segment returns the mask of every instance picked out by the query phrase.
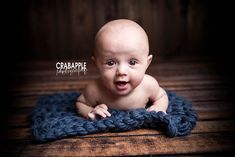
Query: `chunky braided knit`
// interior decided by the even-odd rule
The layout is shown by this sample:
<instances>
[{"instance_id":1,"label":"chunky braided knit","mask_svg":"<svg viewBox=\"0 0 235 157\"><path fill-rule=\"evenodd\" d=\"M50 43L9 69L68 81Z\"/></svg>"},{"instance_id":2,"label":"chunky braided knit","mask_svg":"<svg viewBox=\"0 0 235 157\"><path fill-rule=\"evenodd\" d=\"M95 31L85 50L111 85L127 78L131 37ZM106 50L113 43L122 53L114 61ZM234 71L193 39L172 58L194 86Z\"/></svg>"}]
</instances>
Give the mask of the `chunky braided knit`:
<instances>
[{"instance_id":1,"label":"chunky braided knit","mask_svg":"<svg viewBox=\"0 0 235 157\"><path fill-rule=\"evenodd\" d=\"M167 111L167 116L162 112L148 112L144 109L139 109L127 111L114 110L108 109L112 116L111 117L98 120L94 121L85 119L79 116L76 112L75 103L77 98L80 94L76 92L58 93L44 97L42 97L34 108L30 116L31 120L31 125L32 133L34 137L37 141L44 142L59 139L70 136L92 134L90 133L107 132L112 132L132 130L140 128L153 128L165 131L167 136L172 137L186 135L190 133L193 128L196 124L197 118L196 112L192 109L191 102L185 100L174 93L169 91L167 92L169 99L169 105Z\"/></svg>"}]
</instances>

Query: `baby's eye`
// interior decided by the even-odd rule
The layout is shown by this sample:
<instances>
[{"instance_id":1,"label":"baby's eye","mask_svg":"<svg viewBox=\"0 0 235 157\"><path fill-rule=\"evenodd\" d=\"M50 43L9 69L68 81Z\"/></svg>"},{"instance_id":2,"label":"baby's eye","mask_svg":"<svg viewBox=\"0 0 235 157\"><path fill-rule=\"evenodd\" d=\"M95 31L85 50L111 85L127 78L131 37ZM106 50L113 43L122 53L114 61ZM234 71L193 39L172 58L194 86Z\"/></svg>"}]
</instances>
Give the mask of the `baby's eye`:
<instances>
[{"instance_id":1,"label":"baby's eye","mask_svg":"<svg viewBox=\"0 0 235 157\"><path fill-rule=\"evenodd\" d=\"M109 66L112 66L116 63L112 60L108 60L105 64Z\"/></svg>"},{"instance_id":2,"label":"baby's eye","mask_svg":"<svg viewBox=\"0 0 235 157\"><path fill-rule=\"evenodd\" d=\"M134 65L138 62L134 59L131 59L129 62L130 65Z\"/></svg>"}]
</instances>

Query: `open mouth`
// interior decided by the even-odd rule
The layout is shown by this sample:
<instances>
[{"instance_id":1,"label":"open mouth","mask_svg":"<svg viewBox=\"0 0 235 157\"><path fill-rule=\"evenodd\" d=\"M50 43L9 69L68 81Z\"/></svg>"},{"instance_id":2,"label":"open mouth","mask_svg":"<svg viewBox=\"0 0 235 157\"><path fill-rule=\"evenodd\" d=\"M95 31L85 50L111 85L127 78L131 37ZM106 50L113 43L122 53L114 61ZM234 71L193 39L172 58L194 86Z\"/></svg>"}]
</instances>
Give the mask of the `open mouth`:
<instances>
[{"instance_id":1,"label":"open mouth","mask_svg":"<svg viewBox=\"0 0 235 157\"><path fill-rule=\"evenodd\" d=\"M115 84L117 89L120 90L125 90L127 88L128 82L126 81L116 81Z\"/></svg>"}]
</instances>

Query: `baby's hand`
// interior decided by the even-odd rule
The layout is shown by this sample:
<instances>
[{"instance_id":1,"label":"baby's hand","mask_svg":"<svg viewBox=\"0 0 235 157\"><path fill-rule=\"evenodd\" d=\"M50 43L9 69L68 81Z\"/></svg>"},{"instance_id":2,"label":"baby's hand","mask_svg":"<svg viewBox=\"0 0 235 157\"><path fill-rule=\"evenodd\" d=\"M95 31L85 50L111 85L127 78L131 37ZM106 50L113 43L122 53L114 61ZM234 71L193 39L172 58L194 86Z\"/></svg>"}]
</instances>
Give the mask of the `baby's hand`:
<instances>
[{"instance_id":1,"label":"baby's hand","mask_svg":"<svg viewBox=\"0 0 235 157\"><path fill-rule=\"evenodd\" d=\"M99 104L101 105L97 105L92 111L88 113L88 117L93 120L98 119L98 116L102 116L100 117L105 118L108 116L109 118L111 115L108 111L108 107L104 104Z\"/></svg>"},{"instance_id":2,"label":"baby's hand","mask_svg":"<svg viewBox=\"0 0 235 157\"><path fill-rule=\"evenodd\" d=\"M161 111L165 113L166 115L166 110L160 107L162 106L159 105L153 105L146 109L148 112L154 111L157 112Z\"/></svg>"}]
</instances>

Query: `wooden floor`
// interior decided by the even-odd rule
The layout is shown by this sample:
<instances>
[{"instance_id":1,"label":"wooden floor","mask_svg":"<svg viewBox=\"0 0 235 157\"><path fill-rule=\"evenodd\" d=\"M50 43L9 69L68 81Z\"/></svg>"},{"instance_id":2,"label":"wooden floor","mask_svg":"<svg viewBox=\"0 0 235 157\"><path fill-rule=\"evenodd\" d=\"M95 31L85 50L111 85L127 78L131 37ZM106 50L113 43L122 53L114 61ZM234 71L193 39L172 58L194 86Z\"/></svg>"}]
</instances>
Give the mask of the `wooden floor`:
<instances>
[{"instance_id":1,"label":"wooden floor","mask_svg":"<svg viewBox=\"0 0 235 157\"><path fill-rule=\"evenodd\" d=\"M178 57L166 60L157 60L157 63L152 63L147 72L155 77L159 82L161 86L168 90L174 91L179 95L193 102L193 108L197 111L199 118L196 126L188 136L171 138L165 136L165 134L157 130L143 129L119 133L104 133L73 137L42 144L36 143L32 138L27 117L36 103L37 99L41 96L57 92L68 91L82 91L87 83L98 76L97 72L91 64L87 63L88 72L85 75L81 74L66 75L56 74L56 69L55 65L57 61L29 62L20 65L21 70L13 74L14 81L9 88L12 105L9 113L1 115L1 123L5 126L1 132L1 148L6 155L4 156L23 156L27 157L32 156L104 156L159 155L188 156L222 156L228 152L234 153L235 145L234 146L235 136L235 107L234 98L229 92L230 83L226 79L220 72L218 66L219 62L216 60L210 60L203 58Z\"/></svg>"}]
</instances>

